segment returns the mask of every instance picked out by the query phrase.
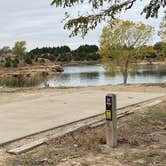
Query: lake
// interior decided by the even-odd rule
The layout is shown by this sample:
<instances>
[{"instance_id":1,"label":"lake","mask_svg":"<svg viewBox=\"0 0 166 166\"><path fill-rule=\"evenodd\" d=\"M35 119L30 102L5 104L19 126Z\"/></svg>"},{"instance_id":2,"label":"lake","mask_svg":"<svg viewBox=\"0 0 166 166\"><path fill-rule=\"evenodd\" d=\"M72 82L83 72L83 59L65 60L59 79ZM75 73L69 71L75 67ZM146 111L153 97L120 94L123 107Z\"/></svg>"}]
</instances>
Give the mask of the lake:
<instances>
[{"instance_id":1,"label":"lake","mask_svg":"<svg viewBox=\"0 0 166 166\"><path fill-rule=\"evenodd\" d=\"M71 66L67 67L64 67L64 71L60 76L49 79L47 82L41 84L42 87L46 85L52 87L67 87L92 86L96 86L114 84L112 85L124 83L123 82L123 78L120 74L113 77L107 74L105 70L102 66ZM138 67L137 68L136 73L133 77L133 75L129 75L128 79L128 83L136 84L137 83L166 83L166 66L154 65L143 65Z\"/></svg>"}]
</instances>

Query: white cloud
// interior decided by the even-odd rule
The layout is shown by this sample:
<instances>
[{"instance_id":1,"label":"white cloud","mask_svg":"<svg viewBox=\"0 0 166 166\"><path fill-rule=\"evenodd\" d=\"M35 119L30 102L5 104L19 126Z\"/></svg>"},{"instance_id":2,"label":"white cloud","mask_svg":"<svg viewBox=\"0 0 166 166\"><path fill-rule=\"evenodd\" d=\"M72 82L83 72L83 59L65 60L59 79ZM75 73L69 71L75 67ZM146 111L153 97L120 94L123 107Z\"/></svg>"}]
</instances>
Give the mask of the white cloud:
<instances>
[{"instance_id":1,"label":"white cloud","mask_svg":"<svg viewBox=\"0 0 166 166\"><path fill-rule=\"evenodd\" d=\"M26 40L28 44L29 49L36 47L49 46L68 45L74 48L78 47L79 45L87 43L92 44L97 44L99 40L102 30L104 23L99 25L94 31L90 31L84 40L80 37L68 38L69 32L64 30L61 21L64 16L64 9L57 8L52 6L50 6L51 0L36 0L38 1L31 0L27 1L21 0L6 0L4 1L0 1L0 13L1 17L0 22L1 31L0 32L0 47L7 45L12 46L17 41L22 40ZM139 2L139 4L136 4L132 9L127 12L122 14L121 17L124 19L129 19L137 22L142 21L153 26L158 30L161 17L163 16L161 12L159 19L151 19L147 20L143 18L140 14L143 6L143 2ZM68 9L71 13L72 16L77 16L78 12L90 11L91 7L87 4L83 6L79 7L78 6ZM156 32L153 42L159 40Z\"/></svg>"}]
</instances>

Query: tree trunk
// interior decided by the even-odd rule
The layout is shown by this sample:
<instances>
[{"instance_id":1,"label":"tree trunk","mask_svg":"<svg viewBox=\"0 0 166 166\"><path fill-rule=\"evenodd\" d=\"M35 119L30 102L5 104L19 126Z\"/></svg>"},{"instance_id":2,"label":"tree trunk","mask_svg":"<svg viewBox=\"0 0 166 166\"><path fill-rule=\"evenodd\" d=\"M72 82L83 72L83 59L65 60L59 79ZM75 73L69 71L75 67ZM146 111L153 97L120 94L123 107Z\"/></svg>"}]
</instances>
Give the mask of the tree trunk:
<instances>
[{"instance_id":1,"label":"tree trunk","mask_svg":"<svg viewBox=\"0 0 166 166\"><path fill-rule=\"evenodd\" d=\"M123 73L123 84L127 85L125 84L127 84L128 74L127 70L126 69Z\"/></svg>"},{"instance_id":2,"label":"tree trunk","mask_svg":"<svg viewBox=\"0 0 166 166\"><path fill-rule=\"evenodd\" d=\"M125 66L124 64L123 76L123 80L125 82L123 82L125 86L127 84L128 74L129 61L130 63L129 59L130 61L130 57L129 55L126 59Z\"/></svg>"},{"instance_id":3,"label":"tree trunk","mask_svg":"<svg viewBox=\"0 0 166 166\"><path fill-rule=\"evenodd\" d=\"M23 55L19 55L20 59L20 67L24 67L24 60Z\"/></svg>"}]
</instances>

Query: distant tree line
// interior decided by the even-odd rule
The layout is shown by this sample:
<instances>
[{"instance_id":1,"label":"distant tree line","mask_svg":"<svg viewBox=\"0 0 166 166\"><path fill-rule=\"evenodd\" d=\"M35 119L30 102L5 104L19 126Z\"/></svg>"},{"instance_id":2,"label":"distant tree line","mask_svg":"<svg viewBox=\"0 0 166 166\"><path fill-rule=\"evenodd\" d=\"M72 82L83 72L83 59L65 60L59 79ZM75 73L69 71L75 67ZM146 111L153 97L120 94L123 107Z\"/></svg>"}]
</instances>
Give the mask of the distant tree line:
<instances>
[{"instance_id":1,"label":"distant tree line","mask_svg":"<svg viewBox=\"0 0 166 166\"><path fill-rule=\"evenodd\" d=\"M41 63L46 63L47 61L67 63L73 61L98 61L102 58L100 54L99 55L99 50L98 46L94 45L82 45L77 48L77 49L73 50L69 49L71 48L67 46L55 47L48 47L36 48L29 51L26 51L26 42L24 41L18 41L20 42L16 42L13 48L6 46L0 49L0 66L7 67L16 67L21 66L26 64ZM152 46L143 45L135 49L136 55L136 59L141 60L145 60L149 61L160 60L166 58L166 42L162 41L158 42Z\"/></svg>"},{"instance_id":2,"label":"distant tree line","mask_svg":"<svg viewBox=\"0 0 166 166\"><path fill-rule=\"evenodd\" d=\"M48 47L36 48L29 51L26 51L26 42L24 41L19 41L21 42L16 42L13 48L7 47L6 46L1 49L0 50L0 65L4 67L16 67L21 65L37 63L37 62L42 63L44 63L48 61L57 62L62 62L81 61L97 61L101 59L100 55L98 53L98 46L94 45L83 45L74 50L71 50L68 46L54 47Z\"/></svg>"},{"instance_id":3,"label":"distant tree line","mask_svg":"<svg viewBox=\"0 0 166 166\"><path fill-rule=\"evenodd\" d=\"M135 48L136 54L136 59L145 60L164 60L166 57L166 42L161 41L156 43L153 46L149 46L145 45L141 46L136 49Z\"/></svg>"},{"instance_id":4,"label":"distant tree line","mask_svg":"<svg viewBox=\"0 0 166 166\"><path fill-rule=\"evenodd\" d=\"M27 53L27 56L33 59L37 60L38 58L47 59L51 61L67 62L74 61L90 61L95 60L95 61L100 59L100 57L98 53L98 46L94 45L83 45L78 48L74 50L71 50L68 46L54 47L48 47L38 48L34 49Z\"/></svg>"}]
</instances>

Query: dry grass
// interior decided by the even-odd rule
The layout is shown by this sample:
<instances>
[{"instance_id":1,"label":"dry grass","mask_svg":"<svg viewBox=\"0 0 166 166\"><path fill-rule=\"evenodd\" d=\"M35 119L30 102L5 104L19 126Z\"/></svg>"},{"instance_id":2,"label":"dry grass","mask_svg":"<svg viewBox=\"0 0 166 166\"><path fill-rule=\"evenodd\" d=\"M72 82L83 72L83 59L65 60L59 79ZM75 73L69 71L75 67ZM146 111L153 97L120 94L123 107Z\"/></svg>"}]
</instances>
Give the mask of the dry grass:
<instances>
[{"instance_id":1,"label":"dry grass","mask_svg":"<svg viewBox=\"0 0 166 166\"><path fill-rule=\"evenodd\" d=\"M141 85L148 86L154 86L152 87L157 86L158 86L162 88L165 88L166 86L166 84L164 83L145 83Z\"/></svg>"},{"instance_id":2,"label":"dry grass","mask_svg":"<svg viewBox=\"0 0 166 166\"><path fill-rule=\"evenodd\" d=\"M164 166L166 162L166 109L166 102L161 104L154 107L149 108L148 110L149 111L144 113L130 118L124 126L124 127L119 129L119 143L125 145L127 148L123 156L124 163L131 165L145 165L143 166L153 165Z\"/></svg>"},{"instance_id":3,"label":"dry grass","mask_svg":"<svg viewBox=\"0 0 166 166\"><path fill-rule=\"evenodd\" d=\"M104 132L102 128L97 130L99 131L97 133L96 130L86 129L88 130L81 130L71 134L69 134L61 138L59 138L55 140L47 142L48 143L44 145L35 149L31 152L18 156L14 159L10 160L8 164L13 165L33 166L42 165L46 165L53 166L57 164L65 159L70 159L77 158L84 155L88 152L100 153L101 151L101 144L105 144Z\"/></svg>"},{"instance_id":4,"label":"dry grass","mask_svg":"<svg viewBox=\"0 0 166 166\"><path fill-rule=\"evenodd\" d=\"M37 148L32 151L22 155L17 156L13 159L9 161L8 166L12 165L13 166L53 166L58 165L58 164L67 166L74 165L72 161L77 161L78 165L86 166L91 165L110 165L107 161L113 161L112 165L123 165L135 166L139 165L150 166L163 166L166 162L166 102L153 107L146 109L146 112L130 116L125 122L123 126L118 129L118 141L119 145L117 149L108 149L104 146L105 142L105 133L102 126L94 129L81 130L49 142L42 146Z\"/></svg>"}]
</instances>

